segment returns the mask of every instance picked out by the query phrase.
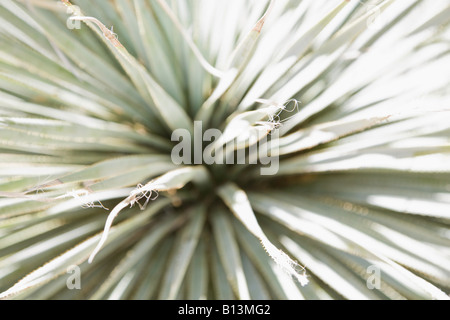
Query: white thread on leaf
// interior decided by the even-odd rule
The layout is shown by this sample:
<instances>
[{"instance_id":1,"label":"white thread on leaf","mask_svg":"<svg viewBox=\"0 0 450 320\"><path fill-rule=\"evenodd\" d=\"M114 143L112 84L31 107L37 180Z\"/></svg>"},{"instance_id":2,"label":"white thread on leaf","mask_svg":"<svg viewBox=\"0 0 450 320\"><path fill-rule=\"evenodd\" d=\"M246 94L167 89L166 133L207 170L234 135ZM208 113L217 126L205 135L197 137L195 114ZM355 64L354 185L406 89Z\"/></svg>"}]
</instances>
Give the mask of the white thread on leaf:
<instances>
[{"instance_id":1,"label":"white thread on leaf","mask_svg":"<svg viewBox=\"0 0 450 320\"><path fill-rule=\"evenodd\" d=\"M91 263L106 241L110 230L115 219L122 209L123 209L129 205L132 207L137 203L142 211L144 210L150 200L155 200L158 195L157 191L149 189L141 184L138 184L136 189L130 192L130 196L125 199L118 204L111 212L108 216L107 220L105 224L102 236L99 242L94 250L89 257L88 262ZM142 206L139 201L144 198L146 199L144 204ZM152 197L153 192L157 195Z\"/></svg>"},{"instance_id":2,"label":"white thread on leaf","mask_svg":"<svg viewBox=\"0 0 450 320\"><path fill-rule=\"evenodd\" d=\"M141 210L145 210L145 209L147 205L150 200L155 200L158 196L159 194L157 190L143 190L144 186L145 185L139 184L138 184L136 189L132 191L132 194L136 196L130 204L130 208L131 207L136 203L138 204ZM146 199L143 205L140 204L139 201L144 198ZM153 193L157 194L152 197Z\"/></svg>"},{"instance_id":3,"label":"white thread on leaf","mask_svg":"<svg viewBox=\"0 0 450 320\"><path fill-rule=\"evenodd\" d=\"M104 206L99 199L94 201L95 200L85 199L89 196L90 192L88 190L84 189L80 189L76 190L73 190L61 196L55 198L57 199L61 199L70 197L81 200L82 204L81 206L83 209L92 208L102 208L106 210L110 210ZM95 204L95 202L97 202L100 204Z\"/></svg>"}]
</instances>

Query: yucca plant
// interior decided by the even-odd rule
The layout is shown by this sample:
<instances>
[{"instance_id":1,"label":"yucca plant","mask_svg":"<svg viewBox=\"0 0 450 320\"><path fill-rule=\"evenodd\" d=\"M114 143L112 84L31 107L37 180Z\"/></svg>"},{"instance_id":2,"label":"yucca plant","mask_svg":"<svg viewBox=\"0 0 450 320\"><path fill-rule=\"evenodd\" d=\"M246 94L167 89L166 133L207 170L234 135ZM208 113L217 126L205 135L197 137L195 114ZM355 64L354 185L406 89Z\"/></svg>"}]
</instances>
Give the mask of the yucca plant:
<instances>
[{"instance_id":1,"label":"yucca plant","mask_svg":"<svg viewBox=\"0 0 450 320\"><path fill-rule=\"evenodd\" d=\"M446 299L450 290L450 135L449 96L450 8L448 1L414 0L347 1L335 0L72 0L0 0L0 298L17 299Z\"/></svg>"}]
</instances>

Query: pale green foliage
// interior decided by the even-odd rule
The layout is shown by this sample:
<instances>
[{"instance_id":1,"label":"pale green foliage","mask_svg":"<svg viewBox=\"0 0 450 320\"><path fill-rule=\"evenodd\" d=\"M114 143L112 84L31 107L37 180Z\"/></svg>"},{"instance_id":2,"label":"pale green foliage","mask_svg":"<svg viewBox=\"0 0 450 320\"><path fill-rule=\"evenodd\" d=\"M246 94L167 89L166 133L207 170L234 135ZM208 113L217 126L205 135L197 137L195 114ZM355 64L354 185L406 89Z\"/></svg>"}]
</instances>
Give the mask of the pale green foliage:
<instances>
[{"instance_id":1,"label":"pale green foliage","mask_svg":"<svg viewBox=\"0 0 450 320\"><path fill-rule=\"evenodd\" d=\"M450 114L449 110L450 6L446 0L381 0L377 1L305 0L73 0L0 0L0 297L20 299L447 299L450 289ZM236 150L251 147L243 137L254 131L280 130L279 144L270 145L272 156L280 157L278 174L261 176L261 165L175 165L171 159L171 133L178 128L193 133L195 120L202 121L203 129L216 128L225 133L215 142L213 150L235 140ZM72 266L80 267L81 289L70 289L66 283Z\"/></svg>"}]
</instances>

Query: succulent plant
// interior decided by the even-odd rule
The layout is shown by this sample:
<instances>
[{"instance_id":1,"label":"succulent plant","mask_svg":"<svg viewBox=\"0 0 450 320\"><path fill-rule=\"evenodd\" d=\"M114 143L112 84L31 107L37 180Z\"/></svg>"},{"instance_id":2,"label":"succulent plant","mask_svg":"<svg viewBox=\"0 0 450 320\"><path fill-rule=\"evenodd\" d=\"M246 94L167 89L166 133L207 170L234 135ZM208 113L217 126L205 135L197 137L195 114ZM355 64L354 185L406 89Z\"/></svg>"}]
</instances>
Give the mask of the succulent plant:
<instances>
[{"instance_id":1,"label":"succulent plant","mask_svg":"<svg viewBox=\"0 0 450 320\"><path fill-rule=\"evenodd\" d=\"M96 0L0 0L0 297L7 299L448 299L450 290L450 127L449 115L450 9L448 1L412 0L347 1L335 0Z\"/></svg>"}]
</instances>

